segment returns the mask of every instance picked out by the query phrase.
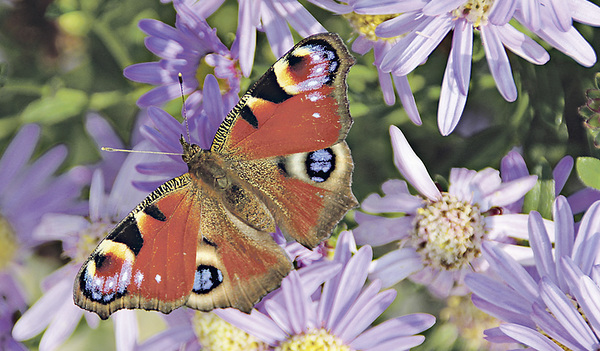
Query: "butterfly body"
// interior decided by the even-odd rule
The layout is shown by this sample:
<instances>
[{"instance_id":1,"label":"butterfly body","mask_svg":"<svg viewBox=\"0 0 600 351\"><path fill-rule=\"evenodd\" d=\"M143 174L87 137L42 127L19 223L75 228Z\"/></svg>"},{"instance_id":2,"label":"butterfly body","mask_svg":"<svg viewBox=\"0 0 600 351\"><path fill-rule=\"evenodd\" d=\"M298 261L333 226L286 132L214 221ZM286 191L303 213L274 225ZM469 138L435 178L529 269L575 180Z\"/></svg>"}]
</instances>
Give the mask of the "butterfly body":
<instances>
[{"instance_id":1,"label":"butterfly body","mask_svg":"<svg viewBox=\"0 0 600 351\"><path fill-rule=\"evenodd\" d=\"M345 77L354 61L337 35L321 34L304 39L273 65L242 98L220 126L208 151L181 139L184 160L188 166L188 172L165 183L152 193L109 233L83 265L75 281L74 303L105 318L120 308L142 308L167 313L183 305L204 311L231 306L247 313L267 293L277 288L292 268L291 260L269 234L279 227L286 236L311 249L329 236L337 223L349 209L357 204L350 187L353 162L344 139L352 122L348 111Z\"/></svg>"}]
</instances>

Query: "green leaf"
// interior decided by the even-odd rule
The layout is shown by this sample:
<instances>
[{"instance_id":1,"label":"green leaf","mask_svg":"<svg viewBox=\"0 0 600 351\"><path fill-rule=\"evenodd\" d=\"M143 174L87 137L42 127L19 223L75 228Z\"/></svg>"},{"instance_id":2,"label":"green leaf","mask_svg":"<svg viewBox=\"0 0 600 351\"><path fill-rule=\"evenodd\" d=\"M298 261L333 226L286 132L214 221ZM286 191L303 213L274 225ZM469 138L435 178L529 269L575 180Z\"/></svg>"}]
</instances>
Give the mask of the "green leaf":
<instances>
[{"instance_id":1,"label":"green leaf","mask_svg":"<svg viewBox=\"0 0 600 351\"><path fill-rule=\"evenodd\" d=\"M600 160L592 157L578 157L576 161L576 167L577 173L580 179L586 186L594 188L600 190Z\"/></svg>"},{"instance_id":2,"label":"green leaf","mask_svg":"<svg viewBox=\"0 0 600 351\"><path fill-rule=\"evenodd\" d=\"M523 213L528 213L534 210L540 213L545 219L552 219L552 207L555 196L555 184L554 180L538 180L535 186L524 196Z\"/></svg>"},{"instance_id":3,"label":"green leaf","mask_svg":"<svg viewBox=\"0 0 600 351\"><path fill-rule=\"evenodd\" d=\"M80 90L62 88L58 90L54 95L44 97L29 104L21 114L22 123L33 123L52 124L60 122L80 114L87 108L88 98L86 93Z\"/></svg>"}]
</instances>

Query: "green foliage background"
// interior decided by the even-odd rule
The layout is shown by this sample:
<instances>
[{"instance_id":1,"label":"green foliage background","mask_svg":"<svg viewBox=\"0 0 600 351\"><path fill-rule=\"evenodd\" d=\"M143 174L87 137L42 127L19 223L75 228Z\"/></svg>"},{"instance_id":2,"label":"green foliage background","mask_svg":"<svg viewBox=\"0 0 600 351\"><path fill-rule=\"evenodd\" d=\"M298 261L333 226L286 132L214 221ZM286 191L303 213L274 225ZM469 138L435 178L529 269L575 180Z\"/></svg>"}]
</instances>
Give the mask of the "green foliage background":
<instances>
[{"instance_id":1,"label":"green foliage background","mask_svg":"<svg viewBox=\"0 0 600 351\"><path fill-rule=\"evenodd\" d=\"M598 157L598 152L591 143L577 110L585 101L585 89L593 88L594 75L600 67L583 68L570 58L542 43L551 54L551 59L545 66L535 66L508 52L519 93L518 100L513 103L506 102L500 95L490 74L480 40L476 38L474 45L472 76L467 106L457 130L448 137L442 137L437 128L437 107L441 83L451 43L451 35L440 44L425 64L408 76L423 120L423 126L413 126L399 103L391 107L384 104L371 54L359 58L348 77L351 112L356 121L347 139L355 159L354 192L360 201L370 193L380 191L380 185L387 179L401 177L393 165L388 130L390 123L400 127L435 179L443 185L451 167L464 167L477 170L487 167L499 168L500 159L515 146L520 148L531 172L539 175L542 180L551 180L551 169L564 155ZM143 46L144 35L136 25L141 18L155 18L174 26L175 13L171 4L162 4L157 0L22 0L14 7L0 6L0 151L4 149L21 126L29 122L42 125L42 137L37 149L37 156L57 143L67 144L70 155L61 170L98 161L100 154L84 128L86 114L94 110L110 121L121 137L127 142L139 110L135 103L138 97L152 87L128 81L121 73L130 64L158 60ZM438 315L443 304L429 296L424 289L403 282L398 288L400 293L389 314L395 315L413 312L428 312ZM453 327L438 319L438 324L429 332L427 342L418 349L464 349L469 347ZM226 45L232 44L237 26L237 1L229 0L208 20ZM264 34L259 34L254 69L250 78L242 80L242 92L267 69L275 60ZM334 16L306 2L301 1L328 30L339 33L348 42L354 36L348 23L341 16ZM597 187L597 160L591 158L577 167ZM599 29L577 24L575 25L595 49L600 47ZM103 325L98 332L78 329L77 335L93 339L111 335L111 328ZM582 187L580 180L573 174L563 194L568 194ZM39 296L39 277L33 277L27 284L33 296ZM545 204L533 202L532 208L545 208L544 215L548 217L548 203L554 196L540 196ZM174 101L165 107L173 115L180 119L180 101ZM60 258L48 253L45 259L54 268L61 264ZM37 339L28 344L35 349Z\"/></svg>"}]
</instances>

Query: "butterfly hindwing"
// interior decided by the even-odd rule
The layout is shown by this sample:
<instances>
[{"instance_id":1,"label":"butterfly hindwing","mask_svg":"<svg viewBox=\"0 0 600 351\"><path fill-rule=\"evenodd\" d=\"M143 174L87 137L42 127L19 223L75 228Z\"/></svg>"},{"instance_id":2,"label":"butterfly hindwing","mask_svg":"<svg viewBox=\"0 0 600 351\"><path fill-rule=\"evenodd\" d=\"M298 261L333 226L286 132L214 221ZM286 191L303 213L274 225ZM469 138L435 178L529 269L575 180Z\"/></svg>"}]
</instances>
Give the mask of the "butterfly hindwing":
<instances>
[{"instance_id":1,"label":"butterfly hindwing","mask_svg":"<svg viewBox=\"0 0 600 351\"><path fill-rule=\"evenodd\" d=\"M309 248L313 248L330 235L335 226L348 210L356 206L357 202L350 189L351 177L353 166L349 148L345 142L340 142L330 147L314 151L256 160L233 162L231 167L239 177L249 184L261 198L273 215L280 229L288 236Z\"/></svg>"},{"instance_id":2,"label":"butterfly hindwing","mask_svg":"<svg viewBox=\"0 0 600 351\"><path fill-rule=\"evenodd\" d=\"M253 306L265 295L279 286L282 280L292 268L292 264L283 249L277 245L268 232L260 231L253 228L228 211L222 201L207 195L203 200L203 213L200 230L203 234L201 239L198 243L196 261L197 266L195 284L187 305L200 310L207 311L217 308L232 307L249 313Z\"/></svg>"},{"instance_id":3,"label":"butterfly hindwing","mask_svg":"<svg viewBox=\"0 0 600 351\"><path fill-rule=\"evenodd\" d=\"M241 159L256 159L316 150L326 148L344 139L352 123L349 113L346 92L346 75L354 60L337 34L325 33L308 37L300 42L273 65L242 98L238 104L228 115L216 133L210 150Z\"/></svg>"},{"instance_id":4,"label":"butterfly hindwing","mask_svg":"<svg viewBox=\"0 0 600 351\"><path fill-rule=\"evenodd\" d=\"M200 222L200 204L198 190L191 181L189 173L168 181L151 194L139 205L104 238L81 268L75 281L74 292L74 302L85 309L96 312L101 318L105 319L116 310L124 308L139 308L157 310L167 313L186 303L194 282L195 260L195 250Z\"/></svg>"}]
</instances>

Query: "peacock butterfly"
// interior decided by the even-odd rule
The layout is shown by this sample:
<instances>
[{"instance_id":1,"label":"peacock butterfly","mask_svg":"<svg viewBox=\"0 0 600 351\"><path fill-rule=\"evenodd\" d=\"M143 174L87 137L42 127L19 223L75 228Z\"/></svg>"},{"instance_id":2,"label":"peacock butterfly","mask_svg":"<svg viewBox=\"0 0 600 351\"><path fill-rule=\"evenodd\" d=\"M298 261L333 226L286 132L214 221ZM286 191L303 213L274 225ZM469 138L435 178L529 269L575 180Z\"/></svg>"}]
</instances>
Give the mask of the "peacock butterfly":
<instances>
[{"instance_id":1,"label":"peacock butterfly","mask_svg":"<svg viewBox=\"0 0 600 351\"><path fill-rule=\"evenodd\" d=\"M188 165L188 172L163 184L143 201L104 238L82 266L74 282L74 303L106 319L114 311L125 308L139 308L167 313L183 305L204 311L220 308L232 307L248 313L263 296L277 288L293 267L286 253L270 236L277 226L287 235L308 248L313 248L330 235L337 223L357 202L350 189L353 163L345 138L352 123L348 108L346 76L354 60L337 34L325 33L308 37L297 44L271 67L241 99L220 125L209 150L204 150L181 137L183 159Z\"/></svg>"}]
</instances>

